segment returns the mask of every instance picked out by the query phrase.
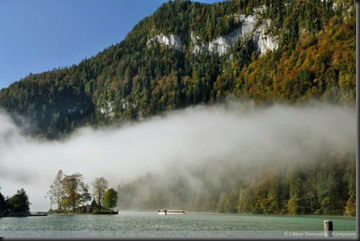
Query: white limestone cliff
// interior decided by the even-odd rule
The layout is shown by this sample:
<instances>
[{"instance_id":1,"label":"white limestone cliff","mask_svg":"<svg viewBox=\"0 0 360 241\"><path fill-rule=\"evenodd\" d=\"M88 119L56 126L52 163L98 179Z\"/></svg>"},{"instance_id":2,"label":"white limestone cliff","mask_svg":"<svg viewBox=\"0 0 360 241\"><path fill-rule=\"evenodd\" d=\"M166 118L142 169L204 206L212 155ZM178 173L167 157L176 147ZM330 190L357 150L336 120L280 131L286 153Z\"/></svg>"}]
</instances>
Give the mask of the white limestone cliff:
<instances>
[{"instance_id":1,"label":"white limestone cliff","mask_svg":"<svg viewBox=\"0 0 360 241\"><path fill-rule=\"evenodd\" d=\"M178 50L182 50L182 45L180 37L176 35L172 34L166 35L161 34L153 37L148 40L147 43L148 46L153 42L155 41L159 43L169 47L173 47Z\"/></svg>"},{"instance_id":2,"label":"white limestone cliff","mask_svg":"<svg viewBox=\"0 0 360 241\"><path fill-rule=\"evenodd\" d=\"M269 50L275 50L278 46L278 41L277 37L271 36L265 33L271 23L271 19L262 20L261 25L257 24L260 15L266 10L266 6L262 6L253 10L253 14L247 15L243 14L233 15L235 22L241 23L241 27L234 30L227 35L224 36L220 36L213 40L208 42L203 42L200 37L193 32L190 32L191 46L190 46L192 53L197 54L203 51L221 56L225 55L232 44L242 38L251 37L255 43L261 55L265 53ZM147 45L150 46L152 42L156 41L161 44L172 47L180 51L183 50L183 46L180 37L172 34L166 35L160 34L151 38L147 41Z\"/></svg>"},{"instance_id":3,"label":"white limestone cliff","mask_svg":"<svg viewBox=\"0 0 360 241\"><path fill-rule=\"evenodd\" d=\"M193 47L191 51L195 54L199 53L200 51L204 51L216 54L220 56L224 55L234 42L240 39L251 35L259 50L261 55L265 53L268 50L275 50L278 46L278 42L276 37L270 36L264 33L270 25L272 21L268 19L263 21L263 22L259 27L255 28L257 20L256 15L247 15L241 14L236 16L236 21L242 21L242 26L236 29L227 35L225 36L220 36L214 40L206 43L199 43L199 38L192 33L191 34L191 39Z\"/></svg>"}]
</instances>

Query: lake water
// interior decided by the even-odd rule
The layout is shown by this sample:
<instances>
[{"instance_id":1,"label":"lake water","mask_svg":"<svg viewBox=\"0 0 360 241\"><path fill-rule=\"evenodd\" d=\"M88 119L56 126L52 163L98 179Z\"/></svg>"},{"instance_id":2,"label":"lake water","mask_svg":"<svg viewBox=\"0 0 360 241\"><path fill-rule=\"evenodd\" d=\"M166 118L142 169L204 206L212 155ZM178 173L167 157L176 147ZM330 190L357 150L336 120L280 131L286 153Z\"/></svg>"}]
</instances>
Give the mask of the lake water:
<instances>
[{"instance_id":1,"label":"lake water","mask_svg":"<svg viewBox=\"0 0 360 241\"><path fill-rule=\"evenodd\" d=\"M134 238L154 238L158 237L165 238L215 238L278 237L284 238L289 237L301 238L308 237L323 237L323 220L332 220L334 227L334 236L341 238L355 238L356 221L355 217L324 216L294 216L260 215L218 214L192 213L188 213L184 215L159 215L155 212L122 212L117 215L49 215L45 217L30 217L18 218L14 217L0 218L0 237L31 238Z\"/></svg>"}]
</instances>

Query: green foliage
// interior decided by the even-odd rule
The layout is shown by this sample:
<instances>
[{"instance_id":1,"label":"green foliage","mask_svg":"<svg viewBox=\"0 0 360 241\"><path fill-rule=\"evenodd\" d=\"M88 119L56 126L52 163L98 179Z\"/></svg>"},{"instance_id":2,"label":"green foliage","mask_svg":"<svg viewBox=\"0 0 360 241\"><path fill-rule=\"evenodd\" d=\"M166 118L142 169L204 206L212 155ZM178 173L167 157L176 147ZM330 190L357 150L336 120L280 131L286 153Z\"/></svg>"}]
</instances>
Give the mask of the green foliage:
<instances>
[{"instance_id":1,"label":"green foliage","mask_svg":"<svg viewBox=\"0 0 360 241\"><path fill-rule=\"evenodd\" d=\"M7 197L5 198L0 192L0 217L13 216L27 216L31 214L29 210L30 210L30 207L31 203L30 203L27 195L24 189L19 189L16 194L9 198Z\"/></svg>"},{"instance_id":2,"label":"green foliage","mask_svg":"<svg viewBox=\"0 0 360 241\"><path fill-rule=\"evenodd\" d=\"M117 212L112 211L111 208L115 207L117 202L117 192L112 188L106 191L108 182L104 177L96 178L93 183L94 191L93 189L94 196L90 205L89 202L91 200L91 196L88 185L84 183L82 174L78 173L70 175L65 175L60 169L46 197L48 197L51 201L51 205L55 200L59 204L57 209L54 210L50 209L48 213L61 213L102 214L117 214ZM100 203L101 200L106 207L103 207ZM98 204L95 200L98 199Z\"/></svg>"},{"instance_id":3,"label":"green foliage","mask_svg":"<svg viewBox=\"0 0 360 241\"><path fill-rule=\"evenodd\" d=\"M225 212L225 207L226 197L226 193L221 193L221 196L220 194L219 200L216 207L216 212L223 213Z\"/></svg>"},{"instance_id":4,"label":"green foliage","mask_svg":"<svg viewBox=\"0 0 360 241\"><path fill-rule=\"evenodd\" d=\"M346 215L355 216L356 214L356 170L349 165L347 168L345 179L348 183L348 188L349 198L346 203L345 209L345 213ZM350 163L353 165L354 165L354 163Z\"/></svg>"},{"instance_id":5,"label":"green foliage","mask_svg":"<svg viewBox=\"0 0 360 241\"><path fill-rule=\"evenodd\" d=\"M224 208L224 212L227 213L235 213L237 212L237 208L238 194L232 191L233 192L228 192L225 197Z\"/></svg>"},{"instance_id":6,"label":"green foliage","mask_svg":"<svg viewBox=\"0 0 360 241\"><path fill-rule=\"evenodd\" d=\"M118 195L116 191L112 188L111 188L107 190L104 196L104 203L105 207L111 209L116 206L118 197L116 196Z\"/></svg>"},{"instance_id":7,"label":"green foliage","mask_svg":"<svg viewBox=\"0 0 360 241\"><path fill-rule=\"evenodd\" d=\"M301 214L305 211L303 211L304 207L303 193L304 191L302 185L303 181L302 179L298 177L299 178L291 178L289 185L289 190L290 198L287 205L288 213L291 214Z\"/></svg>"},{"instance_id":8,"label":"green foliage","mask_svg":"<svg viewBox=\"0 0 360 241\"><path fill-rule=\"evenodd\" d=\"M22 216L29 215L30 213L30 204L31 204L28 199L28 197L24 189L19 189L16 194L11 197L10 198L7 202L8 203L11 215L13 215L18 216L18 215Z\"/></svg>"},{"instance_id":9,"label":"green foliage","mask_svg":"<svg viewBox=\"0 0 360 241\"><path fill-rule=\"evenodd\" d=\"M93 185L93 196L97 199L97 203L101 208L103 199L104 201L104 196L108 185L108 181L103 177L99 177L101 178L95 178L95 179L92 185Z\"/></svg>"},{"instance_id":10,"label":"green foliage","mask_svg":"<svg viewBox=\"0 0 360 241\"><path fill-rule=\"evenodd\" d=\"M6 202L4 197L0 192L0 217L3 216L7 215L6 214L7 209L6 206Z\"/></svg>"},{"instance_id":11,"label":"green foliage","mask_svg":"<svg viewBox=\"0 0 360 241\"><path fill-rule=\"evenodd\" d=\"M350 196L349 200L346 202L345 213L346 215L351 216L356 216L356 198L354 196Z\"/></svg>"},{"instance_id":12,"label":"green foliage","mask_svg":"<svg viewBox=\"0 0 360 241\"><path fill-rule=\"evenodd\" d=\"M64 177L62 181L63 192L61 196L61 206L65 208L66 209L72 208L73 212L80 205L85 203L91 200L91 196L89 193L88 189L88 185L84 184L82 180L83 179L82 174L78 173L74 173L76 174L68 175L64 175Z\"/></svg>"},{"instance_id":13,"label":"green foliage","mask_svg":"<svg viewBox=\"0 0 360 241\"><path fill-rule=\"evenodd\" d=\"M303 204L302 199L298 197L291 197L288 202L288 213L291 214L302 214Z\"/></svg>"}]
</instances>

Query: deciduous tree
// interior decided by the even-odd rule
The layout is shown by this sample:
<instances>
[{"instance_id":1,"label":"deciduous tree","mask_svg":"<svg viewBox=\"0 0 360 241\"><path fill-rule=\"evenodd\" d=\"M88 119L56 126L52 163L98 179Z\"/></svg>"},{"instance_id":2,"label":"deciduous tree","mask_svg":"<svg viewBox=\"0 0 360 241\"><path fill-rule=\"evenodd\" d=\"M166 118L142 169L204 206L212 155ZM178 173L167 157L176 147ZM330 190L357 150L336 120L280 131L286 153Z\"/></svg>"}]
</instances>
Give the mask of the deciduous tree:
<instances>
[{"instance_id":1,"label":"deciduous tree","mask_svg":"<svg viewBox=\"0 0 360 241\"><path fill-rule=\"evenodd\" d=\"M91 199L90 195L88 191L88 186L82 182L83 178L82 174L78 173L74 173L76 174L69 175L65 175L62 182L63 190L62 205L68 208L71 207L73 211L74 210L81 204L83 204Z\"/></svg>"},{"instance_id":2,"label":"deciduous tree","mask_svg":"<svg viewBox=\"0 0 360 241\"><path fill-rule=\"evenodd\" d=\"M112 188L111 188L107 190L104 196L104 203L105 207L109 208L110 209L111 209L116 206L118 197L117 195L119 194Z\"/></svg>"},{"instance_id":3,"label":"deciduous tree","mask_svg":"<svg viewBox=\"0 0 360 241\"><path fill-rule=\"evenodd\" d=\"M104 195L108 186L108 182L104 177L100 177L95 179L92 185L93 185L93 194L94 196L97 200L98 205L101 206Z\"/></svg>"}]
</instances>

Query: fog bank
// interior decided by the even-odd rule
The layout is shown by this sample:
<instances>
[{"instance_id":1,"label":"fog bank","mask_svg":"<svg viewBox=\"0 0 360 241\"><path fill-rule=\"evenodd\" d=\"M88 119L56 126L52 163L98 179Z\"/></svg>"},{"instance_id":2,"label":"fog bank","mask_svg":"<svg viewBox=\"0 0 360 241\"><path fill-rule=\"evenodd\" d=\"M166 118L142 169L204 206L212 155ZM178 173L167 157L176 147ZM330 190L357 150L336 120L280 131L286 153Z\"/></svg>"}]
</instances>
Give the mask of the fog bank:
<instances>
[{"instance_id":1,"label":"fog bank","mask_svg":"<svg viewBox=\"0 0 360 241\"><path fill-rule=\"evenodd\" d=\"M355 109L321 103L299 106L282 105L278 104L266 107L247 106L239 102L229 102L225 104L210 107L202 106L192 107L184 110L171 112L164 116L151 118L140 123L128 124L120 128L103 128L95 130L90 128L81 128L65 140L52 142L24 136L5 112L0 111L0 180L1 192L6 196L12 196L19 188L24 188L29 196L32 211L49 210L49 201L44 197L58 170L62 169L65 174L79 172L84 175L86 183L91 183L95 177L103 176L109 180L110 186L115 187L121 182L134 179L147 173L161 174L170 169L185 175L189 167L198 167L219 163L213 167L219 172L223 163L235 163L239 165L261 165L270 161L277 161L280 165L294 161L304 163L313 160L327 152L336 150L346 153L356 153L356 118Z\"/></svg>"}]
</instances>

